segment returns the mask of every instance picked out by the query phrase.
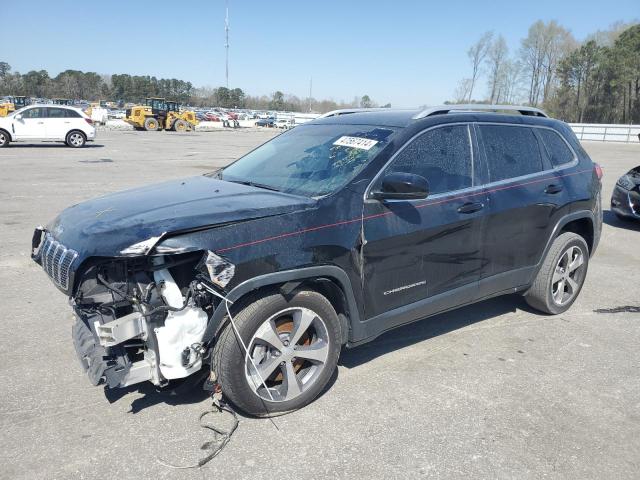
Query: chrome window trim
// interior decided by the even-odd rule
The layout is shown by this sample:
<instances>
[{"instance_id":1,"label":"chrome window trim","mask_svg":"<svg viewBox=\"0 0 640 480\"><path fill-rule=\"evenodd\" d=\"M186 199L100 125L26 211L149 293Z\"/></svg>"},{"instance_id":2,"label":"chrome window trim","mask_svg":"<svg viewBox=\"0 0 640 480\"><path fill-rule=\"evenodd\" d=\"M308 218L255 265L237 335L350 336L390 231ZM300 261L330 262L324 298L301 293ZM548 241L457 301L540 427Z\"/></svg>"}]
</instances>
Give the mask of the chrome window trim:
<instances>
[{"instance_id":1,"label":"chrome window trim","mask_svg":"<svg viewBox=\"0 0 640 480\"><path fill-rule=\"evenodd\" d=\"M447 192L443 192L428 196L429 199L438 198L467 190L472 190L481 187L481 185L473 185L475 178L473 175L475 172L474 164L475 160L472 137L471 136L471 127L474 122L457 122L453 123L446 123L432 126L417 133L408 140L392 156L378 172L371 181L365 190L363 200L366 203L372 201L379 202L370 196L372 187L382 174L397 157L399 154L419 137L434 129L455 126L466 126L468 134L472 166L471 165L472 179L472 186L462 189ZM400 201L407 202L423 201L427 199L413 199L411 200L395 200L395 202Z\"/></svg>"},{"instance_id":2,"label":"chrome window trim","mask_svg":"<svg viewBox=\"0 0 640 480\"><path fill-rule=\"evenodd\" d=\"M489 188L514 182L554 173L575 167L579 162L578 157L574 149L563 136L553 128L543 125L537 125L517 124L505 122L477 122L462 122L448 123L432 126L419 132L412 137L391 157L374 177L365 190L363 200L365 203L380 202L370 196L372 187L379 178L388 167L405 148L420 136L433 129L450 126L458 126L463 125L467 126L470 142L472 165L472 181L475 182L475 159L473 141L471 135L471 127L484 125L511 126L551 130L563 140L573 155L573 161L537 172L525 175L472 186L468 188L449 191L431 195L424 199L387 200L388 203L405 202L422 202L428 199L438 199L449 196L462 195L478 190ZM475 146L480 147L478 141Z\"/></svg>"}]
</instances>

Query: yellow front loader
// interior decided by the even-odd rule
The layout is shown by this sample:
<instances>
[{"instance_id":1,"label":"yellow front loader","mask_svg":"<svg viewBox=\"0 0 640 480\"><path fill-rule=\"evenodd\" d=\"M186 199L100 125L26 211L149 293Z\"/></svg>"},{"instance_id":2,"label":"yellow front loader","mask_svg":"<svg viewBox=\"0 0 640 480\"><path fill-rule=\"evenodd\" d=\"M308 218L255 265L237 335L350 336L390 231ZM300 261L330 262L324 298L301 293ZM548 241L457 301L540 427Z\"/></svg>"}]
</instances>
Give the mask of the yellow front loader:
<instances>
[{"instance_id":1,"label":"yellow front loader","mask_svg":"<svg viewBox=\"0 0 640 480\"><path fill-rule=\"evenodd\" d=\"M137 130L145 130L150 131L163 130L186 131L193 130L198 123L199 123L193 111L180 112L177 102L167 101L163 98L147 98L144 105L138 105L126 110L125 121L133 126Z\"/></svg>"},{"instance_id":2,"label":"yellow front loader","mask_svg":"<svg viewBox=\"0 0 640 480\"><path fill-rule=\"evenodd\" d=\"M4 103L0 104L0 117L5 117L15 111L25 106L30 105L31 102L29 97L23 96L15 96L11 98L11 100Z\"/></svg>"}]
</instances>

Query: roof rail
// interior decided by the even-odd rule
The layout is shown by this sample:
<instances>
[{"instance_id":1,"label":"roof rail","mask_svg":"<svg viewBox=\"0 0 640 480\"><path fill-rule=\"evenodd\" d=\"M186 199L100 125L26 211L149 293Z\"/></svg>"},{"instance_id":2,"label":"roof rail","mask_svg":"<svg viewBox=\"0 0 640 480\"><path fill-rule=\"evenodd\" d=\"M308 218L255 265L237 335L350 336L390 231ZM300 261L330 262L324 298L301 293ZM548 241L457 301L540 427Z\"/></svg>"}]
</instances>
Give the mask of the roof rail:
<instances>
[{"instance_id":1,"label":"roof rail","mask_svg":"<svg viewBox=\"0 0 640 480\"><path fill-rule=\"evenodd\" d=\"M324 118L338 116L348 114L364 112L370 112L382 110L389 110L388 108L376 107L374 108L352 108L333 110L321 115L316 118Z\"/></svg>"},{"instance_id":2,"label":"roof rail","mask_svg":"<svg viewBox=\"0 0 640 480\"><path fill-rule=\"evenodd\" d=\"M545 117L549 117L546 113L540 109L528 106L510 105L480 104L451 104L427 108L413 117L413 119L419 119L434 115L445 114L453 112L466 112L470 113L475 112L517 112L523 115Z\"/></svg>"}]
</instances>

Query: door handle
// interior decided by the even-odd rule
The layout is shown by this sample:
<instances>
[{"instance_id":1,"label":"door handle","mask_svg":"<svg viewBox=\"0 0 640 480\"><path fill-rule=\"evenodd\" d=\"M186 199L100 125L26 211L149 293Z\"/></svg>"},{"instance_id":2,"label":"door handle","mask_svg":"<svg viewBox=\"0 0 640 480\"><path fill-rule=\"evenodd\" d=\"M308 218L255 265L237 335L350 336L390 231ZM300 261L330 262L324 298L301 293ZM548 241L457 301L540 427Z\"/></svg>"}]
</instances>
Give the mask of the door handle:
<instances>
[{"instance_id":1,"label":"door handle","mask_svg":"<svg viewBox=\"0 0 640 480\"><path fill-rule=\"evenodd\" d=\"M40 124L38 125L43 124L44 124L44 122L37 122L37 124Z\"/></svg>"},{"instance_id":2,"label":"door handle","mask_svg":"<svg viewBox=\"0 0 640 480\"><path fill-rule=\"evenodd\" d=\"M548 194L556 194L562 191L564 186L555 184L550 184L545 188L544 192Z\"/></svg>"},{"instance_id":3,"label":"door handle","mask_svg":"<svg viewBox=\"0 0 640 480\"><path fill-rule=\"evenodd\" d=\"M481 210L485 207L483 203L477 203L469 202L464 204L457 209L458 212L464 214L468 214L476 212Z\"/></svg>"}]
</instances>

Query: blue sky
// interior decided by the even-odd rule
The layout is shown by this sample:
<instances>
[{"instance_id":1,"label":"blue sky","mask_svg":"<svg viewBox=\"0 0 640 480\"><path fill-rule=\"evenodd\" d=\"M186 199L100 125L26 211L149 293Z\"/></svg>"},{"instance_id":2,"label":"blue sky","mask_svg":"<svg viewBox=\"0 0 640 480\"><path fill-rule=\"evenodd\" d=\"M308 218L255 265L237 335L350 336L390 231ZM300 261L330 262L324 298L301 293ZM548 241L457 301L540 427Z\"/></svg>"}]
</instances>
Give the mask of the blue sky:
<instances>
[{"instance_id":1,"label":"blue sky","mask_svg":"<svg viewBox=\"0 0 640 480\"><path fill-rule=\"evenodd\" d=\"M523 1L390 1L280 0L276 1L230 0L230 86L239 87L251 94L270 94L277 89L306 98L312 76L314 97L348 101L366 93L379 103L391 102L395 106L413 106L439 103L451 97L459 80L468 74L467 48L485 31L491 30L504 35L511 49L516 50L531 23L538 19L558 21L572 32L578 40L619 20L627 21L640 18L639 0ZM193 1L57 0L3 0L0 59L21 72L43 68L53 75L68 68L105 73L128 73L180 78L199 86L224 86L224 0Z\"/></svg>"}]
</instances>

